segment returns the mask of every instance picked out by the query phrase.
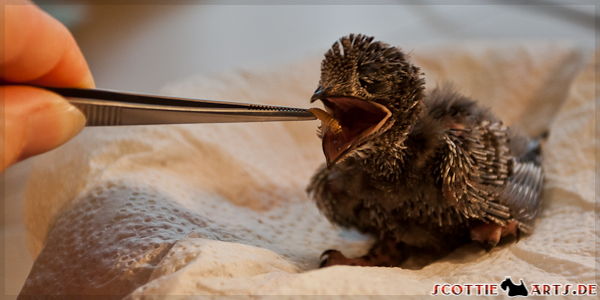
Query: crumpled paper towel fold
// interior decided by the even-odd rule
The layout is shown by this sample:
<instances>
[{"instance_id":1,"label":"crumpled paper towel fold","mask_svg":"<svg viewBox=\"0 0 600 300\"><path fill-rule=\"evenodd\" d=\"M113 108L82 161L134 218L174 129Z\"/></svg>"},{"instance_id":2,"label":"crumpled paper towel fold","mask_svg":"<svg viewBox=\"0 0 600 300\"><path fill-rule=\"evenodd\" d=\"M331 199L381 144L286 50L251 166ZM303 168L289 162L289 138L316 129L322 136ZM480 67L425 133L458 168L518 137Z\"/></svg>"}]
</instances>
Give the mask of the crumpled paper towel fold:
<instances>
[{"instance_id":1,"label":"crumpled paper towel fold","mask_svg":"<svg viewBox=\"0 0 600 300\"><path fill-rule=\"evenodd\" d=\"M451 81L461 92L492 108L507 125L516 126L531 136L549 128L551 135L544 148L546 181L543 193L544 208L533 235L522 238L520 243L500 246L488 253L471 244L420 270L405 270L398 268L369 268L338 266L317 270L319 255L326 249L341 249L348 257L367 253L371 240L352 231L341 230L329 224L303 191L312 173L324 160L315 132L319 122L301 122L182 125L105 128L88 128L67 145L36 158L26 193L25 207L29 246L37 258L21 294L114 295L115 299L182 295L292 295L319 294L428 295L436 283L500 283L507 275L530 282L566 283L593 282L595 257L594 133L596 56L571 44L559 42L474 42L410 49L413 61L424 71L428 88ZM176 96L306 107L318 82L320 55L296 63L251 70L240 70L209 77L199 76L167 85L161 93Z\"/></svg>"}]
</instances>

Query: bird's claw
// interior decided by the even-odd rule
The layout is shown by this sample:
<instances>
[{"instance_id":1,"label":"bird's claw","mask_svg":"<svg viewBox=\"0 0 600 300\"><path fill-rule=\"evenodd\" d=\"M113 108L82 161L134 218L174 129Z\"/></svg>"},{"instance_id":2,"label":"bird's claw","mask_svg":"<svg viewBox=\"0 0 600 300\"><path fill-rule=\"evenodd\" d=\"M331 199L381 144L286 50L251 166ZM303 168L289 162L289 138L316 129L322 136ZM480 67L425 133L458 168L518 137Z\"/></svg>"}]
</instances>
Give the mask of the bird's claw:
<instances>
[{"instance_id":1,"label":"bird's claw","mask_svg":"<svg viewBox=\"0 0 600 300\"><path fill-rule=\"evenodd\" d=\"M330 249L323 252L320 257L320 261L319 268L323 268L329 266L337 264L336 261L338 261L341 259L346 259L346 258L341 252L337 250Z\"/></svg>"}]
</instances>

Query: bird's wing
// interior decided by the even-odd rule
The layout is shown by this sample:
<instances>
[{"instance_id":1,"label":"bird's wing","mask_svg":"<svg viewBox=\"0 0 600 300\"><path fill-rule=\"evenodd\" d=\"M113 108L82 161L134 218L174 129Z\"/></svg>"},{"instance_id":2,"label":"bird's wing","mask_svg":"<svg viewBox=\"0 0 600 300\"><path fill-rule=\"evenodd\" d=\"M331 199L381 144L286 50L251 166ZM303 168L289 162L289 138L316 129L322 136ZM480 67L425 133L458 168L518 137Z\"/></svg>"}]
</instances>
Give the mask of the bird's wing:
<instances>
[{"instance_id":1,"label":"bird's wing","mask_svg":"<svg viewBox=\"0 0 600 300\"><path fill-rule=\"evenodd\" d=\"M515 219L519 221L519 228L526 233L530 231L529 225L534 219L541 206L541 202L539 196L542 190L543 174L541 166L534 162L521 162L515 161L512 170L512 175L508 178L507 183L500 191L498 197L501 203L502 203L511 209L511 214Z\"/></svg>"},{"instance_id":2,"label":"bird's wing","mask_svg":"<svg viewBox=\"0 0 600 300\"><path fill-rule=\"evenodd\" d=\"M468 129L449 129L443 137L446 145L443 149L441 155L442 159L438 170L445 199L467 219L477 219L486 222L493 222L505 227L512 218L509 206L499 200L497 191L505 185L511 171L511 160L509 156L507 129L499 122L493 122L484 121L474 128Z\"/></svg>"}]
</instances>

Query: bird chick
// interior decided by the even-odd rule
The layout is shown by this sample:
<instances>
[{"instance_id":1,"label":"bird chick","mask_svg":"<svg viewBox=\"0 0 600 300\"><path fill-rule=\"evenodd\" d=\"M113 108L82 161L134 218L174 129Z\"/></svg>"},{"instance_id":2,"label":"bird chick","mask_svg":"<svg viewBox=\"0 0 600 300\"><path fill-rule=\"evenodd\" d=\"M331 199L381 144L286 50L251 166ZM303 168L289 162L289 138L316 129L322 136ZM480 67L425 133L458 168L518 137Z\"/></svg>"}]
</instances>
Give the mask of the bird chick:
<instances>
[{"instance_id":1,"label":"bird chick","mask_svg":"<svg viewBox=\"0 0 600 300\"><path fill-rule=\"evenodd\" d=\"M476 240L489 252L505 235L514 235L518 239L521 233L529 233L540 206L540 195L543 179L541 164L540 139L529 140L512 132L487 110L478 106L476 102L455 92L451 87L436 88L425 96L423 74L401 50L367 36L351 34L334 43L322 62L319 85L311 99L323 101L325 110L313 110L324 123L319 132L326 160L312 178L307 190L321 212L334 224L369 234L376 240L368 254L357 258L347 258L336 250L325 251L322 256L321 267L339 264L371 266L399 266L409 268L420 268L442 257L463 244Z\"/></svg>"}]
</instances>

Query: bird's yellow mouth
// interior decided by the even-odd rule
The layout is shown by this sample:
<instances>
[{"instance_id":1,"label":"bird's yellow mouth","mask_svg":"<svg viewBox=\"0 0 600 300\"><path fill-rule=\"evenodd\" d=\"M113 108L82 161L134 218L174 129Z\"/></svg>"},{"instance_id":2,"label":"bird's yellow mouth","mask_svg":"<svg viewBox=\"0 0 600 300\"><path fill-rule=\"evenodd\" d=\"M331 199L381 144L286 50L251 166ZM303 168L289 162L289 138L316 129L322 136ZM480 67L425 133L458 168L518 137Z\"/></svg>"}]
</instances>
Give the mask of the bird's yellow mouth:
<instances>
[{"instance_id":1,"label":"bird's yellow mouth","mask_svg":"<svg viewBox=\"0 0 600 300\"><path fill-rule=\"evenodd\" d=\"M326 111L318 109L311 109L311 112L322 121L321 130L321 135L323 142L323 150L326 157L328 166L331 167L336 163L345 157L350 150L357 147L371 135L378 131L384 125L391 115L391 112L385 107L376 103L348 97L329 97L320 99L324 104Z\"/></svg>"}]
</instances>

